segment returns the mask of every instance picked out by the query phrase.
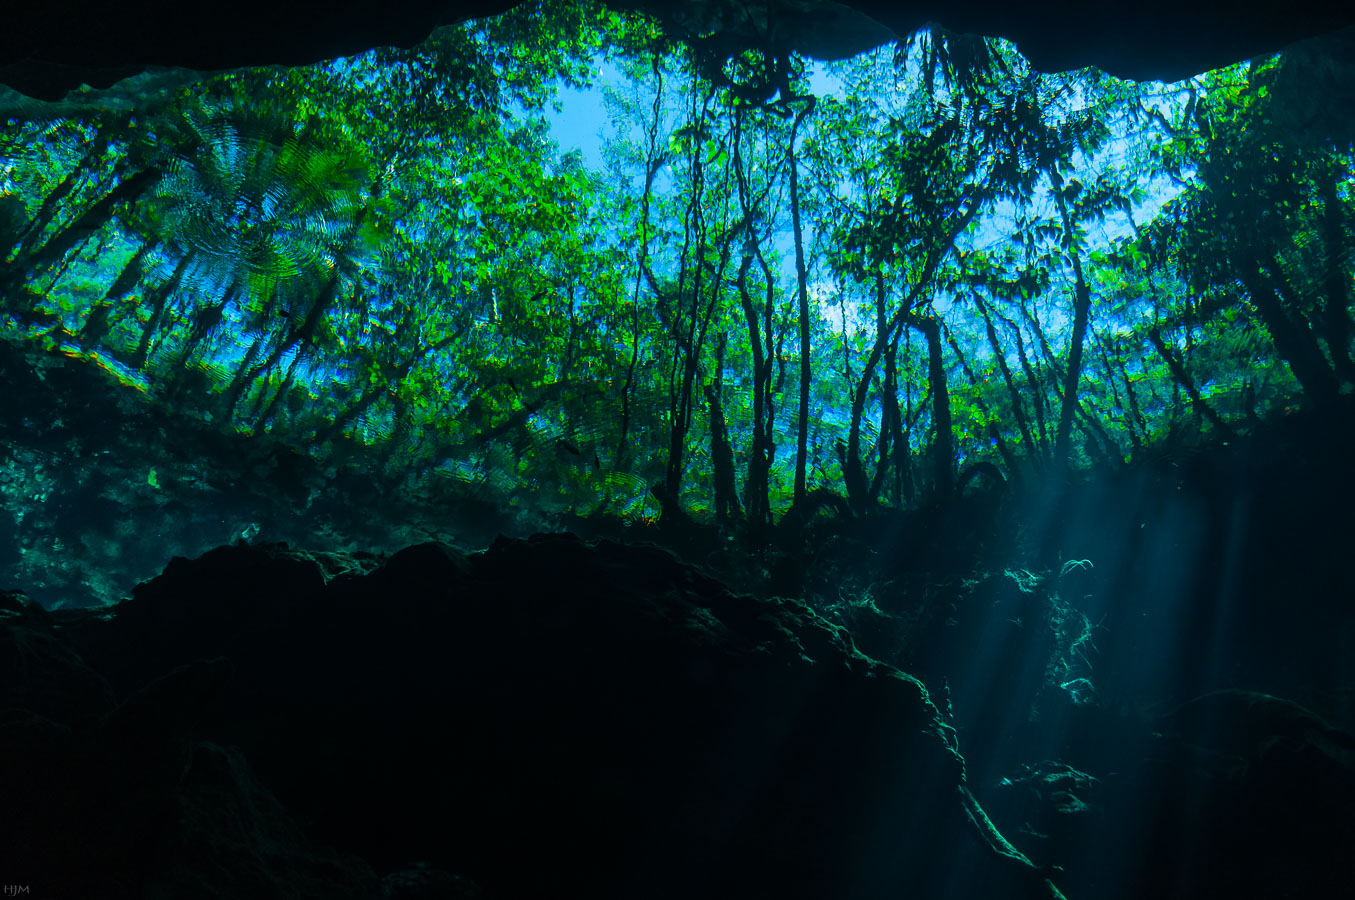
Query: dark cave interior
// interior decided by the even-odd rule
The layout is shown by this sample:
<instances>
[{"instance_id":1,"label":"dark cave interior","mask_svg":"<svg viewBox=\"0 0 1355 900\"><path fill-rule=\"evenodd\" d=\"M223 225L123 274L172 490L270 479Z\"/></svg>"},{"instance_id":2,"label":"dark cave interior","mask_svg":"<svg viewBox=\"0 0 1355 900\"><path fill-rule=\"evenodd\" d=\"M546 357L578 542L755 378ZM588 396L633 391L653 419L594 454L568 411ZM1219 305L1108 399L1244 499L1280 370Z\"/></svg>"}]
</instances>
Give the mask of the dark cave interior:
<instances>
[{"instance_id":1,"label":"dark cave interior","mask_svg":"<svg viewBox=\"0 0 1355 900\"><path fill-rule=\"evenodd\" d=\"M79 440L85 491L42 513L78 532L122 527L104 488L124 482L132 508L154 489L174 492L178 524L234 515L217 500L224 483L256 532L195 559L164 559L150 512L143 521L145 563L164 570L112 607L0 586L0 883L69 898L690 898L1150 898L1338 897L1348 889L1355 835L1355 612L1350 585L1355 407L1347 394L1321 409L1288 409L1246 435L1155 457L1080 481L973 481L943 502L858 516L829 503L749 550L706 521L577 516L552 534L516 535L507 511L461 504L435 529L392 500L392 482L374 474L331 471L289 448L259 446L166 408L131 405L116 380L57 355L1 344L0 446L6 458ZM772 27L757 2L617 2L653 12L681 34L728 33L784 50L846 55L926 24L1014 40L1038 69L1096 66L1129 78L1171 80L1354 24L1355 11L1309 0L1219 10L1211 0L1127 4L782 0ZM165 0L117 7L57 0L15 9L0 39L0 85L53 102L86 83L97 90L150 65L210 70L265 63L300 65L383 44L414 45L436 25L503 11L501 0L380 4L355 0L242 0L202 13ZM371 550L314 551L309 542L339 518L358 518ZM17 555L17 523L0 553Z\"/></svg>"}]
</instances>

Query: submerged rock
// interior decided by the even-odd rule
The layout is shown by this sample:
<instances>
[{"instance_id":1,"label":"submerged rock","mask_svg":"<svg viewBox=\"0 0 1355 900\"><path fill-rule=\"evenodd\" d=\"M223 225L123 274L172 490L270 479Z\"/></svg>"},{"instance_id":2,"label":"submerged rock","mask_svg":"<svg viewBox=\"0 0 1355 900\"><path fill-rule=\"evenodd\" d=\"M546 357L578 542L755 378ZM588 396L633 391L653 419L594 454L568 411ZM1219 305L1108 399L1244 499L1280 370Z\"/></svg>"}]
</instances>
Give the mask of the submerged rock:
<instances>
[{"instance_id":1,"label":"submerged rock","mask_svg":"<svg viewBox=\"0 0 1355 900\"><path fill-rule=\"evenodd\" d=\"M920 681L858 653L849 635L799 602L737 595L659 547L585 543L569 536L538 536L528 541L502 540L469 558L437 543L412 547L380 561L304 553L279 545L222 547L194 561L179 559L110 613L61 611L44 627L47 640L110 683L119 705L92 725L35 742L4 736L7 758L44 768L46 779L8 784L31 809L40 808L57 777L79 788L65 795L66 814L150 797L117 837L86 831L79 851L51 834L28 834L32 883L61 884L75 858L95 859L80 878L123 886L107 896L135 896L147 884L203 896L358 896L386 871L386 891L430 891L460 873L492 897L884 897L912 888L915 896L1059 896L1039 872L998 835L967 791L955 739Z\"/></svg>"}]
</instances>

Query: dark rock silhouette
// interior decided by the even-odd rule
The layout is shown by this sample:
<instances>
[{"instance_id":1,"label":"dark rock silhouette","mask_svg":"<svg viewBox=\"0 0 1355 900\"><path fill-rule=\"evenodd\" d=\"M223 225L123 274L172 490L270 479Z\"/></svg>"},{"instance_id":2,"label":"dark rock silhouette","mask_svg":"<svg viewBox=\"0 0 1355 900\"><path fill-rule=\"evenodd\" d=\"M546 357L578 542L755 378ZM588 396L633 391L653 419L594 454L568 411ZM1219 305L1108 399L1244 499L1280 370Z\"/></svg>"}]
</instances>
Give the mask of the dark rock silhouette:
<instances>
[{"instance_id":1,"label":"dark rock silhouette","mask_svg":"<svg viewBox=\"0 0 1355 900\"><path fill-rule=\"evenodd\" d=\"M785 0L773 5L773 29L762 24L766 3L717 0L697 3L668 0L614 0L615 8L642 8L665 20L758 46L772 36L777 47L837 58L872 48L892 35L902 36L933 22L955 31L1013 39L1037 68L1052 72L1094 65L1121 77L1171 81L1279 49L1289 43L1355 23L1355 13L1347 6L1314 0L1294 0L1285 4L1241 2L1222 9L1210 0L1096 4L1059 0L1036 4L1012 4L982 0L843 0ZM208 70L269 64L302 65L387 45L411 46L425 39L434 27L501 12L518 5L512 0L413 0L394 6L363 0L238 0L227 8L206 6L196 9L165 0L112 7L87 0L55 0L41 4L14 4L0 34L0 82L32 97L56 101L85 82L100 89L156 65Z\"/></svg>"},{"instance_id":2,"label":"dark rock silhouette","mask_svg":"<svg viewBox=\"0 0 1355 900\"><path fill-rule=\"evenodd\" d=\"M12 594L2 632L14 652L3 746L8 812L5 818L6 876L55 896L332 896L374 896L377 872L389 873L387 890L470 890L446 872L463 873L492 897L890 896L910 884L942 897L955 870L977 869L988 896L1058 896L1023 856L992 852L1004 845L984 816L976 825L954 741L920 681L857 653L848 635L798 602L737 596L662 549L541 536L528 541L503 540L469 558L434 543L411 547L382 562L263 546L222 547L194 561L179 559L113 610L46 613ZM44 688L16 676L45 666Z\"/></svg>"},{"instance_id":3,"label":"dark rock silhouette","mask_svg":"<svg viewBox=\"0 0 1355 900\"><path fill-rule=\"evenodd\" d=\"M431 542L383 558L238 544L172 564L114 608L45 611L14 591L0 601L0 790L0 867L9 881L55 897L550 897L1057 898L1072 898L1337 896L1346 874L1355 788L1349 737L1297 704L1262 694L1216 691L1155 718L1042 693L1045 715L1068 731L1058 742L1078 765L1046 759L994 784L966 779L963 741L972 741L985 771L1010 758L1012 694L997 708L963 700L958 719L915 678L860 654L848 632L799 602L737 594L656 546L540 535L526 541L502 539L470 557ZM1033 575L974 584L975 610L992 606L994 623L1011 621L1005 597L1035 603ZM952 671L984 645L960 639L925 658L926 668ZM993 709L1007 725L984 725L973 710Z\"/></svg>"}]
</instances>

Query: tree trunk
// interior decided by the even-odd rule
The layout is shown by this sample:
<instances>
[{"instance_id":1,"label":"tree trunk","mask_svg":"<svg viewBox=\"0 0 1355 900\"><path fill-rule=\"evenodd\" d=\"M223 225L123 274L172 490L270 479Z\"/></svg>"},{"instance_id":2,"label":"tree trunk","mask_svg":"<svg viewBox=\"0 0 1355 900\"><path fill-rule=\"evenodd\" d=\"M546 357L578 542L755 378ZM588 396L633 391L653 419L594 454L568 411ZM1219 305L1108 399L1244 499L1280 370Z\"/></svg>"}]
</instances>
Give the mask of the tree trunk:
<instances>
[{"instance_id":1,"label":"tree trunk","mask_svg":"<svg viewBox=\"0 0 1355 900\"><path fill-rule=\"evenodd\" d=\"M1071 451L1070 440L1073 417L1079 402L1079 387L1085 335L1088 327L1091 301L1090 290L1087 284L1078 247L1074 246L1070 254L1075 278L1075 286L1073 328L1067 364L1064 377L1063 398L1055 439L1055 466L1061 470L1066 470L1069 464ZM1065 231L1071 241L1074 234L1074 225L1063 192L1063 179L1056 169L1051 168L1049 172L1052 187Z\"/></svg>"},{"instance_id":2,"label":"tree trunk","mask_svg":"<svg viewBox=\"0 0 1355 900\"><path fill-rule=\"evenodd\" d=\"M233 282L217 303L211 304L201 309L194 315L192 325L180 355L178 369L186 369L200 346L222 324L226 307L238 296L239 287Z\"/></svg>"},{"instance_id":3,"label":"tree trunk","mask_svg":"<svg viewBox=\"0 0 1355 900\"><path fill-rule=\"evenodd\" d=\"M1147 335L1154 348L1167 364L1173 376L1190 398L1195 409L1214 426L1218 433L1228 440L1233 440L1237 437L1234 431L1200 393L1193 379L1185 369L1183 364L1164 342L1158 329L1150 328Z\"/></svg>"},{"instance_id":4,"label":"tree trunk","mask_svg":"<svg viewBox=\"0 0 1355 900\"><path fill-rule=\"evenodd\" d=\"M726 337L721 333L717 348L717 358L713 383L705 388L710 418L709 425L717 523L728 524L742 517L738 496L733 455L723 410L722 396L723 386L723 372L726 344Z\"/></svg>"},{"instance_id":5,"label":"tree trunk","mask_svg":"<svg viewBox=\"0 0 1355 900\"><path fill-rule=\"evenodd\" d=\"M703 151L694 147L692 154L692 186L684 218L684 243L679 259L679 278L675 301L678 313L669 327L678 349L675 356L677 384L670 377L670 403L671 423L669 449L661 498L663 505L661 520L680 511L680 491L685 472L685 442L691 419L693 387L699 364L699 354L704 332L698 325L703 283L707 230L702 212L704 197ZM688 251L694 241L696 249L690 291L685 287L689 262ZM681 314L684 298L690 293L690 318L684 330ZM706 121L711 92L701 112L701 121ZM711 294L718 295L720 278L718 273Z\"/></svg>"},{"instance_id":6,"label":"tree trunk","mask_svg":"<svg viewBox=\"0 0 1355 900\"><path fill-rule=\"evenodd\" d=\"M154 289L148 297L152 313L150 318L143 329L131 363L135 369L144 369L149 355L151 341L159 325L170 298L177 289L193 257L192 252L187 252L179 260L170 276L165 282Z\"/></svg>"},{"instance_id":7,"label":"tree trunk","mask_svg":"<svg viewBox=\"0 0 1355 900\"><path fill-rule=\"evenodd\" d=\"M932 395L934 436L931 450L933 467L933 497L939 501L948 498L954 491L955 467L953 430L947 381L945 372L941 332L938 320L932 316L910 315L907 322L919 330L927 340L928 350L928 378Z\"/></svg>"},{"instance_id":8,"label":"tree trunk","mask_svg":"<svg viewBox=\"0 0 1355 900\"><path fill-rule=\"evenodd\" d=\"M639 357L640 327L640 290L642 274L646 271L650 237L649 224L653 180L667 158L658 150L658 131L661 118L663 91L663 76L658 57L654 55L651 59L651 66L657 82L648 134L649 142L646 161L646 176L641 202L641 229L637 268L632 297L632 339L631 354L621 392L622 409L617 448L613 464L614 471L620 472L627 471L630 463L628 438L632 411L632 396Z\"/></svg>"},{"instance_id":9,"label":"tree trunk","mask_svg":"<svg viewBox=\"0 0 1355 900\"><path fill-rule=\"evenodd\" d=\"M998 426L998 417L994 414L981 393L980 382L949 328L943 328L945 339L955 355L967 379L975 391L975 403L987 420L987 431L1013 478L1017 477L1017 460L1001 430Z\"/></svg>"},{"instance_id":10,"label":"tree trunk","mask_svg":"<svg viewBox=\"0 0 1355 900\"><path fill-rule=\"evenodd\" d=\"M99 162L108 145L105 128L98 128L94 141L80 160L63 179L43 200L40 206L21 234L17 257L31 254L47 228L54 220L62 202L67 198L82 178L90 173ZM116 166L111 174L116 178L119 172Z\"/></svg>"},{"instance_id":11,"label":"tree trunk","mask_svg":"<svg viewBox=\"0 0 1355 900\"><path fill-rule=\"evenodd\" d=\"M88 348L99 343L107 333L114 321L113 310L114 305L131 291L139 281L143 273L145 257L159 246L155 241L147 241L136 251L104 294L102 300L96 303L81 328L81 345ZM129 305L133 312L137 304L135 302Z\"/></svg>"},{"instance_id":12,"label":"tree trunk","mask_svg":"<svg viewBox=\"0 0 1355 900\"><path fill-rule=\"evenodd\" d=\"M811 97L806 107L797 114L792 127L789 152L791 207L798 290L798 310L800 343L799 402L797 421L797 434L794 503L802 502L806 492L807 439L811 377L811 333L807 289L807 274L803 245L797 162L795 152L795 140L799 126L815 107L815 98Z\"/></svg>"},{"instance_id":13,"label":"tree trunk","mask_svg":"<svg viewBox=\"0 0 1355 900\"><path fill-rule=\"evenodd\" d=\"M22 254L9 264L0 269L0 295L6 295L12 292L28 273L56 263L78 244L90 237L107 223L119 203L137 198L157 182L161 173L155 169L145 169L124 180L93 204L71 224L53 236L38 249L28 254Z\"/></svg>"},{"instance_id":14,"label":"tree trunk","mask_svg":"<svg viewBox=\"0 0 1355 900\"><path fill-rule=\"evenodd\" d=\"M872 503L877 502L891 465L896 469L895 487L893 501L898 504L901 494L901 481L898 470L900 459L898 449L905 441L902 417L897 398L898 388L897 357L899 341L903 331L901 327L894 334L884 357L885 367L885 377L881 392L881 403L882 409L880 434L877 444L877 460L875 473L869 487L869 496ZM877 307L877 328L885 328L885 287L882 273L876 272Z\"/></svg>"},{"instance_id":15,"label":"tree trunk","mask_svg":"<svg viewBox=\"0 0 1355 900\"><path fill-rule=\"evenodd\" d=\"M897 380L896 341L891 346L885 357L885 377L881 392L881 404L882 408L880 434L877 444L877 457L876 470L870 486L870 495L872 502L877 502L883 488L888 482L887 477L891 466L896 460L894 450L898 441L903 440L897 396ZM897 503L898 495L891 498Z\"/></svg>"},{"instance_id":16,"label":"tree trunk","mask_svg":"<svg viewBox=\"0 0 1355 900\"><path fill-rule=\"evenodd\" d=\"M241 394L253 380L271 371L288 351L311 341L326 313L332 308L340 286L342 266L335 266L334 271L312 303L302 324L278 341L265 359L251 368L252 355L246 359L229 390L223 408L223 417L227 419L233 415Z\"/></svg>"},{"instance_id":17,"label":"tree trunk","mask_svg":"<svg viewBox=\"0 0 1355 900\"><path fill-rule=\"evenodd\" d=\"M1118 354L1112 360L1112 350L1109 340L1103 336L1098 336L1098 340L1116 403L1129 414L1126 418L1126 429L1130 437L1131 449L1136 455L1141 449L1143 441L1147 436L1147 428L1139 408L1134 390L1122 356ZM1125 398L1120 398L1119 389L1115 387L1114 376L1117 372L1125 389Z\"/></svg>"},{"instance_id":18,"label":"tree trunk","mask_svg":"<svg viewBox=\"0 0 1355 900\"><path fill-rule=\"evenodd\" d=\"M1320 190L1323 201L1323 246L1326 270L1326 294L1322 320L1323 335L1327 342L1336 372L1345 383L1355 385L1355 363L1350 354L1351 337L1355 327L1350 314L1351 295L1350 288L1351 277L1349 263L1350 248L1347 244L1340 199L1337 195L1335 173L1329 169L1321 179Z\"/></svg>"},{"instance_id":19,"label":"tree trunk","mask_svg":"<svg viewBox=\"0 0 1355 900\"><path fill-rule=\"evenodd\" d=\"M954 217L938 248L929 255L924 268L904 299L888 320L883 330L879 329L853 394L848 441L843 451L844 478L853 512L859 515L865 511L869 502L869 489L860 460L860 425L873 374L890 342L890 337L910 315L915 304L930 285L937 269L953 247L955 241L977 214L982 204L976 198L965 211Z\"/></svg>"},{"instance_id":20,"label":"tree trunk","mask_svg":"<svg viewBox=\"0 0 1355 900\"><path fill-rule=\"evenodd\" d=\"M1023 336L1017 322L997 314L1011 332L1015 341L1019 360L1028 385L1034 414L1038 440L1033 449L1033 458L1042 463L1047 462L1049 449L1048 429L1045 412L1047 399L1045 387L1026 350ZM1023 300L1020 304L1021 312L1033 326L1038 335L1038 323L1027 309Z\"/></svg>"},{"instance_id":21,"label":"tree trunk","mask_svg":"<svg viewBox=\"0 0 1355 900\"><path fill-rule=\"evenodd\" d=\"M1239 275L1257 311L1270 334L1277 352L1286 362L1308 397L1319 406L1328 405L1337 399L1338 387L1334 373L1323 357L1315 339L1306 325L1293 321L1272 281L1272 276L1253 258L1241 260L1238 266Z\"/></svg>"},{"instance_id":22,"label":"tree trunk","mask_svg":"<svg viewBox=\"0 0 1355 900\"><path fill-rule=\"evenodd\" d=\"M295 357L288 368L282 383L274 394L268 405L257 418L256 431L261 430L273 418L290 391L295 387L295 376L296 364L300 357ZM275 429L269 428L270 431Z\"/></svg>"},{"instance_id":23,"label":"tree trunk","mask_svg":"<svg viewBox=\"0 0 1355 900\"><path fill-rule=\"evenodd\" d=\"M976 293L974 298L985 324L986 336L1004 380L1013 412L1013 417L1025 443L1027 454L1032 464L1038 464L1039 446L1030 428L1029 420L1025 412L1021 396L1006 360L1006 349L999 339L987 306ZM1008 473L1012 477L1018 476L1014 470Z\"/></svg>"}]
</instances>

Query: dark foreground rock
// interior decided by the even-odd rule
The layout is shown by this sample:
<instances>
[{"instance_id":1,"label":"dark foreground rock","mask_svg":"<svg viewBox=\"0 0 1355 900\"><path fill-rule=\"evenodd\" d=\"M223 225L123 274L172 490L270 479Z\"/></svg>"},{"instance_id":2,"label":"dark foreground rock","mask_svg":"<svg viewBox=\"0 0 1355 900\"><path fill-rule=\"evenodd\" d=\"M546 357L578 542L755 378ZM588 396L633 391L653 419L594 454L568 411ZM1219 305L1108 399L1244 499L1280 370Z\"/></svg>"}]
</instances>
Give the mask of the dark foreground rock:
<instances>
[{"instance_id":1,"label":"dark foreground rock","mask_svg":"<svg viewBox=\"0 0 1355 900\"><path fill-rule=\"evenodd\" d=\"M1355 837L1355 740L1299 704L1259 692L1220 690L1150 714L1041 694L1037 717L1018 672L1050 655L1044 638L1006 660L1012 642L961 629L912 662L957 705L943 715L920 680L860 654L848 633L798 602L742 596L656 548L542 535L467 557L430 543L386 557L298 552L281 546L221 547L194 561L179 559L113 610L44 610L17 592L0 593L0 881L48 898L125 898L805 898L809 900L1061 898L1093 900L1344 896ZM1027 573L982 580L952 606L955 616L1018 627L1039 587ZM886 632L861 632L882 650Z\"/></svg>"},{"instance_id":2,"label":"dark foreground rock","mask_svg":"<svg viewBox=\"0 0 1355 900\"><path fill-rule=\"evenodd\" d=\"M0 830L3 879L51 897L923 897L1052 897L1058 891L995 831L966 787L954 736L918 680L857 653L848 634L799 603L737 596L660 549L542 537L499 543L469 558L436 544L416 546L385 559L302 553L279 547L226 547L191 562L180 558L113 611L45 611L10 593L0 623L0 790L7 799Z\"/></svg>"}]
</instances>

